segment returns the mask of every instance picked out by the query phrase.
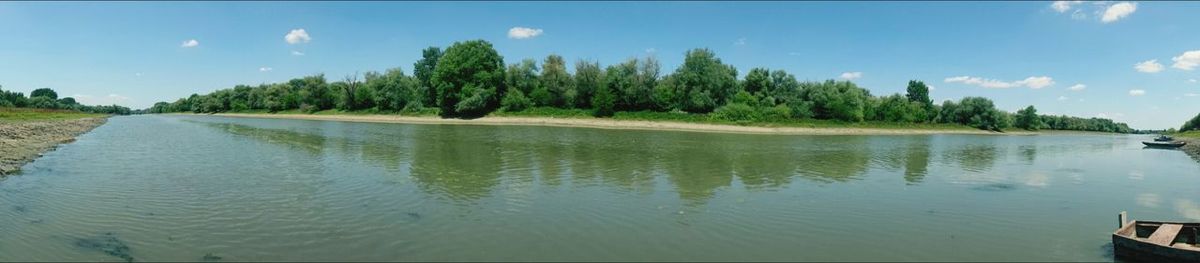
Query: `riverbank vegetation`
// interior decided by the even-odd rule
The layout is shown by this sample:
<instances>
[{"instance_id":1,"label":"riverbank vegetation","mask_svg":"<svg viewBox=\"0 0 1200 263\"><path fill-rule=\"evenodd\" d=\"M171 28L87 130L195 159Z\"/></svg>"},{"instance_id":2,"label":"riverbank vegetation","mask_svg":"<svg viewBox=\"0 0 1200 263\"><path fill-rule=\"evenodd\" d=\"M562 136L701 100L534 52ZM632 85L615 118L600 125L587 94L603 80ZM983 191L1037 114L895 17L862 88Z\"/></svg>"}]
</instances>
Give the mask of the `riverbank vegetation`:
<instances>
[{"instance_id":1,"label":"riverbank vegetation","mask_svg":"<svg viewBox=\"0 0 1200 263\"><path fill-rule=\"evenodd\" d=\"M57 93L54 90L47 88L34 89L27 98L22 92L5 91L0 85L0 108L23 108L40 109L45 111L11 111L14 112L20 112L24 117L33 118L39 118L39 116L33 116L28 114L38 113L57 114L62 115L66 111L72 111L84 113L95 113L106 114L127 115L133 113L131 109L127 107L116 105L102 105L92 106L79 104L74 98L70 97L59 98ZM48 118L54 118L54 116L45 116Z\"/></svg>"},{"instance_id":2,"label":"riverbank vegetation","mask_svg":"<svg viewBox=\"0 0 1200 263\"><path fill-rule=\"evenodd\" d=\"M41 109L29 108L0 107L0 122L19 122L38 121L63 120L98 117L103 117L105 114L93 113L89 113L71 110Z\"/></svg>"},{"instance_id":3,"label":"riverbank vegetation","mask_svg":"<svg viewBox=\"0 0 1200 263\"><path fill-rule=\"evenodd\" d=\"M730 123L748 125L822 124L827 125L884 125L959 127L964 126L999 131L1010 128L1131 132L1127 125L1106 119L1038 115L1032 106L1013 114L997 109L991 100L981 97L970 97L936 104L929 98L929 87L919 80L908 81L905 93L877 96L849 81L801 81L786 71L754 67L740 80L737 69L726 64L707 48L686 51L683 64L671 72L663 73L655 57L632 58L617 64L602 67L598 61L577 60L571 73L564 58L553 54L540 61L526 59L506 65L502 56L485 40L473 40L455 43L444 50L434 46L423 50L421 59L414 64L411 77L399 68L351 76L330 83L322 73L278 83L237 86L202 95L196 94L170 102L158 102L145 111L151 113L189 112L200 113L245 112L295 112L330 114L361 113L414 115L436 115L447 118L474 118L488 115L574 117Z\"/></svg>"}]
</instances>

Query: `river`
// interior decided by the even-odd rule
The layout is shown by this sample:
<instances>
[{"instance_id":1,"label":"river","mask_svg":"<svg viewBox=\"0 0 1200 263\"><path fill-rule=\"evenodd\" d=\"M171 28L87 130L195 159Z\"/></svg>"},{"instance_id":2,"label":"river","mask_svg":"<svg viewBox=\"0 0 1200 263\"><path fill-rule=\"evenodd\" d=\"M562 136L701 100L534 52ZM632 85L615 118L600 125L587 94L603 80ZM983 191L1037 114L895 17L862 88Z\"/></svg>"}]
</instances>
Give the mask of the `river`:
<instances>
[{"instance_id":1,"label":"river","mask_svg":"<svg viewBox=\"0 0 1200 263\"><path fill-rule=\"evenodd\" d=\"M1089 261L1112 260L1110 235L1117 225L1117 212L1128 210L1134 219L1200 221L1200 164L1179 150L1142 149L1140 135L1037 135L791 136L519 126L385 124L202 116L121 116L25 166L23 173L0 181L0 261L421 261L440 260L657 261Z\"/></svg>"}]
</instances>

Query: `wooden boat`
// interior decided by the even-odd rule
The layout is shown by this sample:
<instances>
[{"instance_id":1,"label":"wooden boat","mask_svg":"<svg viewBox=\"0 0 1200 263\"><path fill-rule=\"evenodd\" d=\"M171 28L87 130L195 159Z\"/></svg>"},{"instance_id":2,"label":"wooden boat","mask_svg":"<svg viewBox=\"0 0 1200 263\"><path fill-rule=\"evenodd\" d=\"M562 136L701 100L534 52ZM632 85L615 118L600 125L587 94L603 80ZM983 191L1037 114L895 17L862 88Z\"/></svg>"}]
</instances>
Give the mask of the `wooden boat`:
<instances>
[{"instance_id":1,"label":"wooden boat","mask_svg":"<svg viewBox=\"0 0 1200 263\"><path fill-rule=\"evenodd\" d=\"M1200 247L1196 246L1197 234L1200 230L1200 223L1163 222L1153 221L1138 221L1126 222L1126 212L1121 212L1119 216L1120 226L1112 235L1112 240L1115 257L1137 261L1160 262L1200 262Z\"/></svg>"},{"instance_id":2,"label":"wooden boat","mask_svg":"<svg viewBox=\"0 0 1200 263\"><path fill-rule=\"evenodd\" d=\"M1160 135L1160 136L1155 138L1154 141L1164 142L1165 141L1172 141L1174 140L1172 137L1164 135Z\"/></svg>"},{"instance_id":3,"label":"wooden boat","mask_svg":"<svg viewBox=\"0 0 1200 263\"><path fill-rule=\"evenodd\" d=\"M1152 147L1178 148L1179 147L1186 145L1186 142L1181 141L1163 142L1155 142L1143 141L1142 143L1147 146Z\"/></svg>"}]
</instances>

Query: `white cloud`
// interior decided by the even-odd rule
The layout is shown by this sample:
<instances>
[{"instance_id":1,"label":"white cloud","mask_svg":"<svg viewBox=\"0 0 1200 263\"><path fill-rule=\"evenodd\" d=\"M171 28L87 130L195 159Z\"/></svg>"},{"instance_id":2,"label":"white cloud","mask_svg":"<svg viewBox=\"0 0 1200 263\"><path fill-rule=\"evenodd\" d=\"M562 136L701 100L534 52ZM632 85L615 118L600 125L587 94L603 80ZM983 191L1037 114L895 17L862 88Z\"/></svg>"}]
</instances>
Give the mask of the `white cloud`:
<instances>
[{"instance_id":1,"label":"white cloud","mask_svg":"<svg viewBox=\"0 0 1200 263\"><path fill-rule=\"evenodd\" d=\"M1132 96L1141 96L1145 94L1147 92L1144 90L1138 89L1134 89L1129 91L1129 95Z\"/></svg>"},{"instance_id":2,"label":"white cloud","mask_svg":"<svg viewBox=\"0 0 1200 263\"><path fill-rule=\"evenodd\" d=\"M1073 91L1081 91L1085 89L1086 89L1086 85L1082 84L1077 84L1068 88L1068 90Z\"/></svg>"},{"instance_id":3,"label":"white cloud","mask_svg":"<svg viewBox=\"0 0 1200 263\"><path fill-rule=\"evenodd\" d=\"M1192 83L1196 83L1199 81L1196 79L1189 79L1188 82Z\"/></svg>"},{"instance_id":4,"label":"white cloud","mask_svg":"<svg viewBox=\"0 0 1200 263\"><path fill-rule=\"evenodd\" d=\"M840 78L850 80L861 78L863 74L862 72L845 72L840 75Z\"/></svg>"},{"instance_id":5,"label":"white cloud","mask_svg":"<svg viewBox=\"0 0 1200 263\"><path fill-rule=\"evenodd\" d=\"M791 56L801 56L804 54L800 52L789 52L788 55Z\"/></svg>"},{"instance_id":6,"label":"white cloud","mask_svg":"<svg viewBox=\"0 0 1200 263\"><path fill-rule=\"evenodd\" d=\"M181 47L188 48L195 47L199 45L199 42L195 39L190 39L182 42Z\"/></svg>"},{"instance_id":7,"label":"white cloud","mask_svg":"<svg viewBox=\"0 0 1200 263\"><path fill-rule=\"evenodd\" d=\"M274 69L270 67L260 67L259 70L260 72L264 72L271 71Z\"/></svg>"},{"instance_id":8,"label":"white cloud","mask_svg":"<svg viewBox=\"0 0 1200 263\"><path fill-rule=\"evenodd\" d=\"M1107 114L1103 113L1100 113L1096 114L1096 117L1101 118L1107 118L1108 116Z\"/></svg>"},{"instance_id":9,"label":"white cloud","mask_svg":"<svg viewBox=\"0 0 1200 263\"><path fill-rule=\"evenodd\" d=\"M1163 65L1157 62L1157 59L1154 59L1146 61L1140 62L1135 64L1134 67L1137 71L1147 73L1156 73L1162 71L1164 67Z\"/></svg>"},{"instance_id":10,"label":"white cloud","mask_svg":"<svg viewBox=\"0 0 1200 263\"><path fill-rule=\"evenodd\" d=\"M522 27L514 27L509 29L508 33L508 37L514 39L526 39L535 37L539 36L543 33L543 29L538 29Z\"/></svg>"},{"instance_id":11,"label":"white cloud","mask_svg":"<svg viewBox=\"0 0 1200 263\"><path fill-rule=\"evenodd\" d=\"M301 28L299 29L292 29L289 33L285 35L285 41L290 44L307 43L311 41L311 37L306 31L305 29Z\"/></svg>"},{"instance_id":12,"label":"white cloud","mask_svg":"<svg viewBox=\"0 0 1200 263\"><path fill-rule=\"evenodd\" d=\"M117 94L109 94L106 96L95 96L84 94L74 94L70 97L73 97L79 103L85 105L104 105L123 104L127 104L133 100L128 97Z\"/></svg>"},{"instance_id":13,"label":"white cloud","mask_svg":"<svg viewBox=\"0 0 1200 263\"><path fill-rule=\"evenodd\" d=\"M929 91L933 91L936 90L936 87L932 85L927 85L927 87Z\"/></svg>"},{"instance_id":14,"label":"white cloud","mask_svg":"<svg viewBox=\"0 0 1200 263\"><path fill-rule=\"evenodd\" d=\"M1135 12L1137 7L1137 3L1125 2L1119 2L1121 3L1114 4L1108 7L1104 12L1101 19L1102 23L1107 23L1114 22L1127 16Z\"/></svg>"},{"instance_id":15,"label":"white cloud","mask_svg":"<svg viewBox=\"0 0 1200 263\"><path fill-rule=\"evenodd\" d=\"M291 55L296 56L303 56L306 54L300 51L291 51Z\"/></svg>"},{"instance_id":16,"label":"white cloud","mask_svg":"<svg viewBox=\"0 0 1200 263\"><path fill-rule=\"evenodd\" d=\"M1052 8L1056 11L1060 13L1064 13L1069 10L1072 9L1072 6L1075 5L1082 3L1082 1L1054 1L1051 5Z\"/></svg>"},{"instance_id":17,"label":"white cloud","mask_svg":"<svg viewBox=\"0 0 1200 263\"><path fill-rule=\"evenodd\" d=\"M1184 94L1184 96L1189 97L1193 97L1200 96L1200 94L1192 93L1188 93Z\"/></svg>"},{"instance_id":18,"label":"white cloud","mask_svg":"<svg viewBox=\"0 0 1200 263\"><path fill-rule=\"evenodd\" d=\"M138 72L134 74L136 75L135 76L139 77L143 76L143 73L139 72Z\"/></svg>"},{"instance_id":19,"label":"white cloud","mask_svg":"<svg viewBox=\"0 0 1200 263\"><path fill-rule=\"evenodd\" d=\"M1041 76L1039 77L1029 77L1024 80L1016 82L1017 84L1027 86L1033 89L1038 89L1049 86L1054 85L1055 83L1052 78L1045 76Z\"/></svg>"},{"instance_id":20,"label":"white cloud","mask_svg":"<svg viewBox=\"0 0 1200 263\"><path fill-rule=\"evenodd\" d=\"M957 82L969 85L975 85L987 88L1010 88L1023 86L1035 89L1039 89L1056 84L1055 83L1052 78L1046 76L1034 77L1029 77L1023 80L1013 82L1009 82L998 80L967 76L958 76L944 79L944 82L949 83L953 83Z\"/></svg>"},{"instance_id":21,"label":"white cloud","mask_svg":"<svg viewBox=\"0 0 1200 263\"><path fill-rule=\"evenodd\" d=\"M738 39L732 44L737 45L745 45L746 43L746 39L747 38L743 37Z\"/></svg>"},{"instance_id":22,"label":"white cloud","mask_svg":"<svg viewBox=\"0 0 1200 263\"><path fill-rule=\"evenodd\" d=\"M1200 50L1194 50L1190 51L1187 51L1180 55L1171 59L1175 62L1171 67L1175 68L1189 71L1195 69L1200 63Z\"/></svg>"},{"instance_id":23,"label":"white cloud","mask_svg":"<svg viewBox=\"0 0 1200 263\"><path fill-rule=\"evenodd\" d=\"M1056 99L1059 101L1065 101L1069 99L1069 98L1064 96L1060 96Z\"/></svg>"},{"instance_id":24,"label":"white cloud","mask_svg":"<svg viewBox=\"0 0 1200 263\"><path fill-rule=\"evenodd\" d=\"M649 48L644 51L647 53L655 53L658 51L654 48Z\"/></svg>"}]
</instances>

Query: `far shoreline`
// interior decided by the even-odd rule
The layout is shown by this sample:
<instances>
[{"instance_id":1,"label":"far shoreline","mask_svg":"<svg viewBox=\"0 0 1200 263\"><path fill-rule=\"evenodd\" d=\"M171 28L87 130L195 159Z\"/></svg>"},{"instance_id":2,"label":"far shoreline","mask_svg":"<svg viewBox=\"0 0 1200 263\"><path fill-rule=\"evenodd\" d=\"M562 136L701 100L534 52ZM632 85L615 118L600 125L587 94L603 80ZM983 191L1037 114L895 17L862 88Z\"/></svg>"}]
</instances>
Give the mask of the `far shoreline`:
<instances>
[{"instance_id":1,"label":"far shoreline","mask_svg":"<svg viewBox=\"0 0 1200 263\"><path fill-rule=\"evenodd\" d=\"M185 114L183 115L206 115L230 117L334 121L380 123L475 125L547 126L554 127L596 128L603 129L672 131L748 134L785 135L923 135L946 134L995 135L1113 135L1114 133L1051 130L1045 131L1012 131L1000 132L972 129L918 128L879 128L857 127L769 127L653 120L619 120L603 118L582 118L489 116L473 119L442 118L435 116L412 116L377 114L335 114L249 113Z\"/></svg>"}]
</instances>

